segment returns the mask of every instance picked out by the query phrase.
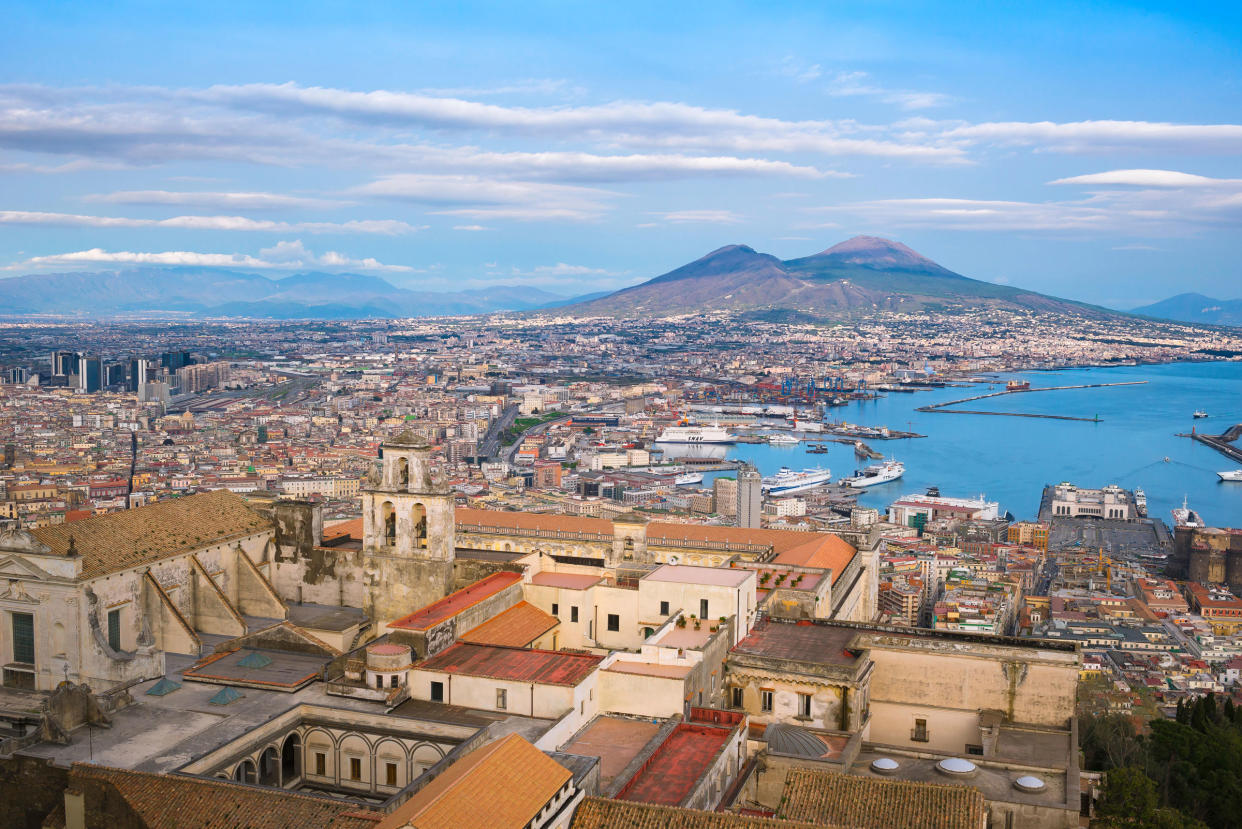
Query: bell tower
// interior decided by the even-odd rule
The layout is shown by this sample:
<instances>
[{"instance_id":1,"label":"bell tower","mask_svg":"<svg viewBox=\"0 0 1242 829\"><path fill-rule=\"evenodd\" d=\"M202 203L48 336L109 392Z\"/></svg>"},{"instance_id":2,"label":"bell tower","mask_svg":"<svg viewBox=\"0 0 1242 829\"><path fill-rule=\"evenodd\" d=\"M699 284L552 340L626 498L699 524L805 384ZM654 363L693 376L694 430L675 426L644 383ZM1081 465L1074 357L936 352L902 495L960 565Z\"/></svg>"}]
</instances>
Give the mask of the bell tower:
<instances>
[{"instance_id":1,"label":"bell tower","mask_svg":"<svg viewBox=\"0 0 1242 829\"><path fill-rule=\"evenodd\" d=\"M450 593L455 547L455 508L452 493L446 485L433 474L430 463L430 446L407 431L381 445L382 463L378 480L371 478L363 492L364 546L368 584L368 608L375 622L384 623L408 614Z\"/></svg>"}]
</instances>

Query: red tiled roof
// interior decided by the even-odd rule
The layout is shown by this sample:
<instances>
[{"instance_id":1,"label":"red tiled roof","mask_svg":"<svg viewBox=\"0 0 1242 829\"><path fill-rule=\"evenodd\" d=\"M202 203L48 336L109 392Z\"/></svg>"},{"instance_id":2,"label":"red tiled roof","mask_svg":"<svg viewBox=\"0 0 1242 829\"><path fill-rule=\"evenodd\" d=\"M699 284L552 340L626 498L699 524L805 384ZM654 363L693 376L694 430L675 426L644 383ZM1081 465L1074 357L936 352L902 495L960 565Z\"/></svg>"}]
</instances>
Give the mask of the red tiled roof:
<instances>
[{"instance_id":1,"label":"red tiled roof","mask_svg":"<svg viewBox=\"0 0 1242 829\"><path fill-rule=\"evenodd\" d=\"M595 670L604 657L588 654L517 648L459 642L444 651L416 665L414 669L547 684L574 686Z\"/></svg>"},{"instance_id":2,"label":"red tiled roof","mask_svg":"<svg viewBox=\"0 0 1242 829\"><path fill-rule=\"evenodd\" d=\"M613 534L613 525L610 520L568 515L520 512L466 508L457 508L455 514L457 526L490 526L523 529L571 532L587 532L609 534Z\"/></svg>"},{"instance_id":3,"label":"red tiled roof","mask_svg":"<svg viewBox=\"0 0 1242 829\"><path fill-rule=\"evenodd\" d=\"M746 654L824 664L853 665L859 657L848 650L848 643L859 633L857 629L810 623L796 623L778 622L766 617L759 620L747 635L732 648L733 653Z\"/></svg>"},{"instance_id":4,"label":"red tiled roof","mask_svg":"<svg viewBox=\"0 0 1242 829\"><path fill-rule=\"evenodd\" d=\"M519 647L526 647L559 624L560 620L528 602L522 601L510 608L458 637L459 641L480 644Z\"/></svg>"},{"instance_id":5,"label":"red tiled roof","mask_svg":"<svg viewBox=\"0 0 1242 829\"><path fill-rule=\"evenodd\" d=\"M426 630L452 617L483 600L492 596L521 579L521 574L510 572L500 572L491 575L391 623L388 627L410 630Z\"/></svg>"},{"instance_id":6,"label":"red tiled roof","mask_svg":"<svg viewBox=\"0 0 1242 829\"><path fill-rule=\"evenodd\" d=\"M616 799L673 806L678 805L688 796L724 745L728 742L732 729L703 725L680 723L618 795Z\"/></svg>"}]
</instances>

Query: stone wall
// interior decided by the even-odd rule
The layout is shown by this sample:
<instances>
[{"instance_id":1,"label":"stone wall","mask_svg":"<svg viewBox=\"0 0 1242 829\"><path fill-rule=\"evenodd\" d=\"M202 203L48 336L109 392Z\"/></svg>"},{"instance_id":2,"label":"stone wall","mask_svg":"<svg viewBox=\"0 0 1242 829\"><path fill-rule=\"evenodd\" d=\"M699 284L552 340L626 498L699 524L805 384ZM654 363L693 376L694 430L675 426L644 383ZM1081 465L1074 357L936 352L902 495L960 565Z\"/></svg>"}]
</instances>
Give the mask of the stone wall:
<instances>
[{"instance_id":1,"label":"stone wall","mask_svg":"<svg viewBox=\"0 0 1242 829\"><path fill-rule=\"evenodd\" d=\"M68 769L58 768L46 760L19 756L14 756L6 759L0 759L0 826L15 829L40 829L45 817L63 802L63 794L68 784ZM101 823L96 825L113 825Z\"/></svg>"}]
</instances>

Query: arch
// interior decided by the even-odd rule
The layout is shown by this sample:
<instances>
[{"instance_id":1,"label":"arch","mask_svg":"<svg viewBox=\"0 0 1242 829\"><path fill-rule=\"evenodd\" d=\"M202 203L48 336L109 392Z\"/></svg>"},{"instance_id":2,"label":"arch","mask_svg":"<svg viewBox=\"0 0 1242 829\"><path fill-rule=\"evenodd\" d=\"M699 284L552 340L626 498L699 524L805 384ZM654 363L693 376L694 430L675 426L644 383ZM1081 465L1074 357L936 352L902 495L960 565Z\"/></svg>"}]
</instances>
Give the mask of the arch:
<instances>
[{"instance_id":1,"label":"arch","mask_svg":"<svg viewBox=\"0 0 1242 829\"><path fill-rule=\"evenodd\" d=\"M373 753L371 744L364 736L351 732L341 737L338 747L340 767L338 778L342 783L367 784L372 784ZM357 776L354 772L354 759L359 760Z\"/></svg>"},{"instance_id":2,"label":"arch","mask_svg":"<svg viewBox=\"0 0 1242 829\"><path fill-rule=\"evenodd\" d=\"M281 764L279 752L275 746L268 746L262 752L259 759L259 784L279 787L281 783Z\"/></svg>"},{"instance_id":3,"label":"arch","mask_svg":"<svg viewBox=\"0 0 1242 829\"><path fill-rule=\"evenodd\" d=\"M282 783L290 781L301 775L303 755L302 750L302 741L300 735L294 731L286 737L281 748L281 775Z\"/></svg>"},{"instance_id":4,"label":"arch","mask_svg":"<svg viewBox=\"0 0 1242 829\"><path fill-rule=\"evenodd\" d=\"M383 527L384 543L389 546L395 545L396 541L396 526L397 526L395 509L392 501L384 501L381 507L381 513L382 519L381 526Z\"/></svg>"},{"instance_id":5,"label":"arch","mask_svg":"<svg viewBox=\"0 0 1242 829\"><path fill-rule=\"evenodd\" d=\"M309 767L314 774L318 775L316 760L316 754L321 753L325 755L324 770L322 776L332 778L337 772L337 741L330 732L321 728L309 728L302 735L302 741L304 745L304 755L307 759Z\"/></svg>"},{"instance_id":6,"label":"arch","mask_svg":"<svg viewBox=\"0 0 1242 829\"><path fill-rule=\"evenodd\" d=\"M396 465L397 469L397 483L399 487L408 488L410 477L409 462L406 457L402 456L397 459Z\"/></svg>"},{"instance_id":7,"label":"arch","mask_svg":"<svg viewBox=\"0 0 1242 829\"><path fill-rule=\"evenodd\" d=\"M415 778L423 774L426 770L440 761L444 756L444 751L438 746L432 743L418 743L411 753L412 773Z\"/></svg>"},{"instance_id":8,"label":"arch","mask_svg":"<svg viewBox=\"0 0 1242 829\"><path fill-rule=\"evenodd\" d=\"M53 624L52 634L53 654L59 656L63 656L67 654L67 638L65 626L58 621Z\"/></svg>"},{"instance_id":9,"label":"arch","mask_svg":"<svg viewBox=\"0 0 1242 829\"><path fill-rule=\"evenodd\" d=\"M411 508L411 521L413 545L416 548L426 548L428 544L428 516L426 506L420 503L415 503Z\"/></svg>"},{"instance_id":10,"label":"arch","mask_svg":"<svg viewBox=\"0 0 1242 829\"><path fill-rule=\"evenodd\" d=\"M645 627L643 630L644 639L650 638L655 632L653 628L649 627Z\"/></svg>"},{"instance_id":11,"label":"arch","mask_svg":"<svg viewBox=\"0 0 1242 829\"><path fill-rule=\"evenodd\" d=\"M409 781L405 780L408 769L408 755L405 745L398 740L391 738L385 738L378 741L374 747L374 753L376 773L376 785L401 788ZM391 763L396 764L396 777L393 783L388 782L386 764Z\"/></svg>"},{"instance_id":12,"label":"arch","mask_svg":"<svg viewBox=\"0 0 1242 829\"><path fill-rule=\"evenodd\" d=\"M254 763L251 759L247 759L238 764L233 773L232 779L239 782L255 784L257 777L256 768Z\"/></svg>"},{"instance_id":13,"label":"arch","mask_svg":"<svg viewBox=\"0 0 1242 829\"><path fill-rule=\"evenodd\" d=\"M503 552L512 552L512 543L508 542L503 543Z\"/></svg>"}]
</instances>

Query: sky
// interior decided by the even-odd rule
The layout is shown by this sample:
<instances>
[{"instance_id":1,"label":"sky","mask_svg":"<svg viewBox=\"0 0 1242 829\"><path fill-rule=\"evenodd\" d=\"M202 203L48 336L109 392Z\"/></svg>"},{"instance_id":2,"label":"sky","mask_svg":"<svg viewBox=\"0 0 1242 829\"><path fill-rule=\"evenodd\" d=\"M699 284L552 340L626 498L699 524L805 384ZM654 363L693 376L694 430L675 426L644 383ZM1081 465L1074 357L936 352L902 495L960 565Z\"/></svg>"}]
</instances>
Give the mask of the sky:
<instances>
[{"instance_id":1,"label":"sky","mask_svg":"<svg viewBox=\"0 0 1242 829\"><path fill-rule=\"evenodd\" d=\"M1222 298L1242 297L1242 10L1237 3L731 3L299 3L6 2L0 36L0 277L74 270L113 270L145 264L216 265L280 276L307 270L375 274L403 287L445 291L525 284L568 296L632 285L735 242L785 258L809 255L859 233L895 238L962 275L1125 309L1191 290Z\"/></svg>"}]
</instances>

